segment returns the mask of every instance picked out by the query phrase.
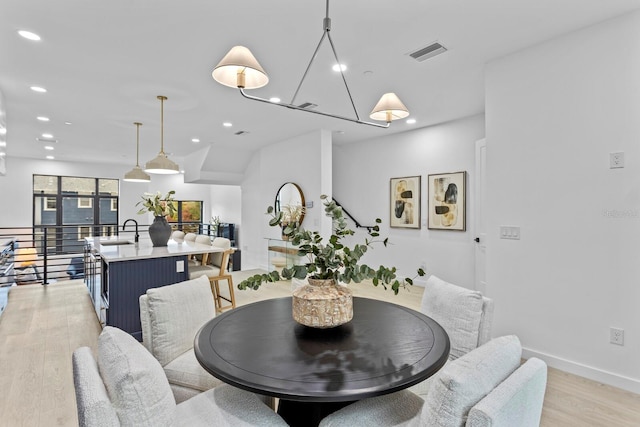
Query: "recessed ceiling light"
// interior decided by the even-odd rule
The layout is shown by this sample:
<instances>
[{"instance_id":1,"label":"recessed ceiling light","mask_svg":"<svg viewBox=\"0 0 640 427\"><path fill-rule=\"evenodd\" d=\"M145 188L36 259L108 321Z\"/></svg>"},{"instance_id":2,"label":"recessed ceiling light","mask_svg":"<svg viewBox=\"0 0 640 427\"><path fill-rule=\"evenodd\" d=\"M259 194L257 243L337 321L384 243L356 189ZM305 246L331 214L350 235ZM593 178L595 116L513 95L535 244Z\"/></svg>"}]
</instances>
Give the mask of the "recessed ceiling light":
<instances>
[{"instance_id":1,"label":"recessed ceiling light","mask_svg":"<svg viewBox=\"0 0 640 427\"><path fill-rule=\"evenodd\" d=\"M45 157L47 158L45 159L54 160L55 158L55 157L51 155L49 155Z\"/></svg>"},{"instance_id":2,"label":"recessed ceiling light","mask_svg":"<svg viewBox=\"0 0 640 427\"><path fill-rule=\"evenodd\" d=\"M6 135L7 131L7 129L3 127L0 127L0 135Z\"/></svg>"},{"instance_id":3,"label":"recessed ceiling light","mask_svg":"<svg viewBox=\"0 0 640 427\"><path fill-rule=\"evenodd\" d=\"M44 138L53 138L53 135L49 133L43 133L42 136Z\"/></svg>"},{"instance_id":4,"label":"recessed ceiling light","mask_svg":"<svg viewBox=\"0 0 640 427\"><path fill-rule=\"evenodd\" d=\"M272 97L268 100L271 102L276 103L280 103L281 101L281 99L277 97Z\"/></svg>"},{"instance_id":5,"label":"recessed ceiling light","mask_svg":"<svg viewBox=\"0 0 640 427\"><path fill-rule=\"evenodd\" d=\"M416 123L416 119L407 119L406 122L408 124L414 124Z\"/></svg>"},{"instance_id":6,"label":"recessed ceiling light","mask_svg":"<svg viewBox=\"0 0 640 427\"><path fill-rule=\"evenodd\" d=\"M63 123L66 125L72 125L72 122L67 121Z\"/></svg>"},{"instance_id":7,"label":"recessed ceiling light","mask_svg":"<svg viewBox=\"0 0 640 427\"><path fill-rule=\"evenodd\" d=\"M4 152L0 152L0 157L5 157L6 155L6 153Z\"/></svg>"},{"instance_id":8,"label":"recessed ceiling light","mask_svg":"<svg viewBox=\"0 0 640 427\"><path fill-rule=\"evenodd\" d=\"M54 150L54 147L52 146L44 146L44 149L49 150Z\"/></svg>"},{"instance_id":9,"label":"recessed ceiling light","mask_svg":"<svg viewBox=\"0 0 640 427\"><path fill-rule=\"evenodd\" d=\"M347 69L346 65L342 64L336 64L331 68L336 72L344 71Z\"/></svg>"},{"instance_id":10,"label":"recessed ceiling light","mask_svg":"<svg viewBox=\"0 0 640 427\"><path fill-rule=\"evenodd\" d=\"M34 41L38 41L42 38L38 35L32 32L24 30L21 30L17 33L21 36L26 39Z\"/></svg>"},{"instance_id":11,"label":"recessed ceiling light","mask_svg":"<svg viewBox=\"0 0 640 427\"><path fill-rule=\"evenodd\" d=\"M228 122L224 122L223 125L225 127L231 127L233 126L232 123Z\"/></svg>"},{"instance_id":12,"label":"recessed ceiling light","mask_svg":"<svg viewBox=\"0 0 640 427\"><path fill-rule=\"evenodd\" d=\"M36 86L31 86L30 89L35 92L44 93L48 91L44 88Z\"/></svg>"},{"instance_id":13,"label":"recessed ceiling light","mask_svg":"<svg viewBox=\"0 0 640 427\"><path fill-rule=\"evenodd\" d=\"M38 115L37 120L45 122L47 122L51 120L47 117L43 116L39 116Z\"/></svg>"},{"instance_id":14,"label":"recessed ceiling light","mask_svg":"<svg viewBox=\"0 0 640 427\"><path fill-rule=\"evenodd\" d=\"M196 138L192 138L191 142L192 141L194 143L199 143L200 141L200 139Z\"/></svg>"},{"instance_id":15,"label":"recessed ceiling light","mask_svg":"<svg viewBox=\"0 0 640 427\"><path fill-rule=\"evenodd\" d=\"M6 147L6 141L0 141L0 147Z\"/></svg>"}]
</instances>

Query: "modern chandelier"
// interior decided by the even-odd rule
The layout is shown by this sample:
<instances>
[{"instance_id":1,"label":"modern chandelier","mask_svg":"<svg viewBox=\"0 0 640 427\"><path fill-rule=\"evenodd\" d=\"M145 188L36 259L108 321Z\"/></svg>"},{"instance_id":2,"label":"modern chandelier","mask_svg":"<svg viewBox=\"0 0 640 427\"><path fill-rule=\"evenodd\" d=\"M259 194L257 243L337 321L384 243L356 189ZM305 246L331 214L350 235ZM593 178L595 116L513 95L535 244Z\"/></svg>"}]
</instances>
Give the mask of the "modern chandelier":
<instances>
[{"instance_id":1,"label":"modern chandelier","mask_svg":"<svg viewBox=\"0 0 640 427\"><path fill-rule=\"evenodd\" d=\"M169 159L164 152L164 148L163 137L164 133L163 128L164 117L163 110L163 104L167 97L165 96L156 96L161 102L161 148L159 154L145 165L145 172L155 174L175 174L179 173L179 168L177 164Z\"/></svg>"},{"instance_id":2,"label":"modern chandelier","mask_svg":"<svg viewBox=\"0 0 640 427\"><path fill-rule=\"evenodd\" d=\"M249 49L243 46L234 46L223 58L213 70L212 77L222 85L237 88L245 98L291 109L313 113L366 125L388 128L391 121L404 118L409 115L409 111L395 93L387 93L382 96L371 112L369 117L373 120L385 121L385 124L366 121L361 120L358 114L345 77L342 68L338 65L345 87L355 114L355 118L348 117L310 109L294 104L297 95L312 65L325 38L329 40L336 63L340 64L330 32L331 28L331 20L329 16L329 0L326 0L326 16L323 21L323 33L303 76L292 98L291 102L287 104L247 94L244 89L256 89L264 86L269 82L269 77Z\"/></svg>"},{"instance_id":3,"label":"modern chandelier","mask_svg":"<svg viewBox=\"0 0 640 427\"><path fill-rule=\"evenodd\" d=\"M124 181L135 182L150 182L150 176L141 169L139 165L139 127L143 124L138 122L133 122L136 127L136 164L134 168L130 171L126 173L124 177Z\"/></svg>"}]
</instances>

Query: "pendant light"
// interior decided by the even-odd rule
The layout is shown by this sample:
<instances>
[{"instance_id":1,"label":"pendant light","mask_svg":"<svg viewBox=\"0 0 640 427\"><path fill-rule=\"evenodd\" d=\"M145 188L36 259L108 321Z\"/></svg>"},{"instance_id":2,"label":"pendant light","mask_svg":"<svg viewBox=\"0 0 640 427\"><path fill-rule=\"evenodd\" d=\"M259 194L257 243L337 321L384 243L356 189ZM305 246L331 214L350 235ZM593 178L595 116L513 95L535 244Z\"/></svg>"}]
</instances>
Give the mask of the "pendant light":
<instances>
[{"instance_id":1,"label":"pendant light","mask_svg":"<svg viewBox=\"0 0 640 427\"><path fill-rule=\"evenodd\" d=\"M307 108L303 105L295 105L295 99L311 67L324 40L328 38L336 64L341 64L338 58L330 32L331 28L331 20L329 16L329 0L326 0L326 13L323 23L323 34L290 103L277 102L248 94L245 90L260 88L268 84L269 78L267 74L249 49L243 46L234 46L216 66L212 72L213 79L223 85L238 89L241 95L248 99L287 108L354 122L360 124L384 128L388 128L391 122L408 116L409 112L407 108L394 93L388 93L383 96L370 114L370 119L387 122L383 124L361 120L356 108L342 68L339 69L346 91L354 111L354 118Z\"/></svg>"},{"instance_id":2,"label":"pendant light","mask_svg":"<svg viewBox=\"0 0 640 427\"><path fill-rule=\"evenodd\" d=\"M139 127L143 124L138 122L133 122L136 127L136 164L134 168L130 171L126 173L124 177L124 181L133 182L150 182L150 176L141 169L139 165Z\"/></svg>"},{"instance_id":3,"label":"pendant light","mask_svg":"<svg viewBox=\"0 0 640 427\"><path fill-rule=\"evenodd\" d=\"M156 96L161 102L161 148L159 154L145 165L145 172L155 174L175 174L179 173L179 168L177 164L169 159L164 152L163 135L164 135L163 126L164 117L163 116L163 104L167 97L165 96Z\"/></svg>"}]
</instances>

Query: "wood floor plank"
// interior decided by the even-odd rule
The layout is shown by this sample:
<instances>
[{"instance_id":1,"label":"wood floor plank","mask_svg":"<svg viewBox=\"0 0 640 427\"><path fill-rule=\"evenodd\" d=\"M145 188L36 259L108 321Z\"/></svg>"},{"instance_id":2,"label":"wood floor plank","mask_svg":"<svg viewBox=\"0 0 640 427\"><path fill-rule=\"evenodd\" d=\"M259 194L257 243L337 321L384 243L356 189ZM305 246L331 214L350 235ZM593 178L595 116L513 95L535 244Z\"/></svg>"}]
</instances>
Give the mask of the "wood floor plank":
<instances>
[{"instance_id":1,"label":"wood floor plank","mask_svg":"<svg viewBox=\"0 0 640 427\"><path fill-rule=\"evenodd\" d=\"M10 293L8 307L0 318L0 365L4 367L0 381L0 427L31 426L78 426L72 375L71 354L77 347L88 346L96 352L97 338L101 329L85 287L80 279L43 286L38 284L13 287ZM619 427L640 426L640 395L635 394L550 368L541 423L543 427L570 427L577 426L600 427ZM356 296L385 300L419 310L423 287L403 288L398 295L367 283L349 285ZM234 291L239 306L270 298L289 296L292 290L291 282L283 282L263 285L259 290ZM235 285L256 271L233 272Z\"/></svg>"}]
</instances>

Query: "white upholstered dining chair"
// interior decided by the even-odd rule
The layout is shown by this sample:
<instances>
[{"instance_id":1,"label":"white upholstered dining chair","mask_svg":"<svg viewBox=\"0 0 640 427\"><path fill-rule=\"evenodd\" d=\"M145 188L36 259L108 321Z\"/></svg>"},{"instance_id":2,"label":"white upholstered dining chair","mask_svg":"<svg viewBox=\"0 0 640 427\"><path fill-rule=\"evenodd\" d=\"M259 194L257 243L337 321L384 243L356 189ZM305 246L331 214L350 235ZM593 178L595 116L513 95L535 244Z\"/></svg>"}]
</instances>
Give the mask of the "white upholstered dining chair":
<instances>
[{"instance_id":1,"label":"white upholstered dining chair","mask_svg":"<svg viewBox=\"0 0 640 427\"><path fill-rule=\"evenodd\" d=\"M157 360L138 342L130 335L117 328L106 326L98 338L97 364L89 347L82 347L75 350L72 356L73 375L76 397L79 427L152 426L156 427L183 426L195 427L212 425L233 427L242 426L259 426L284 427L288 425L256 395L225 384L177 404L162 368Z\"/></svg>"},{"instance_id":2,"label":"white upholstered dining chair","mask_svg":"<svg viewBox=\"0 0 640 427\"><path fill-rule=\"evenodd\" d=\"M404 427L538 427L540 422L547 378L547 366L541 359L531 358L521 365L522 348L519 339L514 335L496 338L452 361L439 371L439 377L426 396L421 397L408 390L404 390L386 395L362 400L340 409L322 420L319 427L349 427L353 426Z\"/></svg>"},{"instance_id":3,"label":"white upholstered dining chair","mask_svg":"<svg viewBox=\"0 0 640 427\"><path fill-rule=\"evenodd\" d=\"M432 274L426 283L421 303L421 312L438 322L445 330L449 336L451 348L448 363L486 343L491 339L491 334L494 305L493 300L484 296L480 292L464 288L445 281ZM415 393L423 397L427 394L432 383L438 376L437 372L434 376L410 388Z\"/></svg>"},{"instance_id":4,"label":"white upholstered dining chair","mask_svg":"<svg viewBox=\"0 0 640 427\"><path fill-rule=\"evenodd\" d=\"M143 344L152 355L157 359L164 370L176 400L179 403L207 390L219 386L222 382L205 371L196 359L193 347L194 339L197 332L205 323L215 317L216 311L208 280L204 276L195 279L161 287L149 289L139 297L140 316Z\"/></svg>"}]
</instances>

